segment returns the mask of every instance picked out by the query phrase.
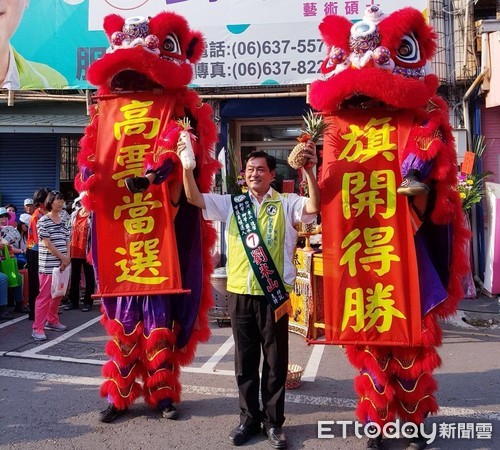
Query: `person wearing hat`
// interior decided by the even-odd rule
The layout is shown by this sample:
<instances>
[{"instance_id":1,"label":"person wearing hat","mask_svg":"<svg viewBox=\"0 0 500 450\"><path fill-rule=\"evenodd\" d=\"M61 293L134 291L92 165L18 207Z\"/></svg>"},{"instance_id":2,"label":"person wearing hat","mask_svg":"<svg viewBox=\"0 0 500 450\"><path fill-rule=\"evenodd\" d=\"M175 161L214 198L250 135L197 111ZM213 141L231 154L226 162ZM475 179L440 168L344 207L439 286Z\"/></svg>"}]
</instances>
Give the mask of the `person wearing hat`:
<instances>
[{"instance_id":1,"label":"person wearing hat","mask_svg":"<svg viewBox=\"0 0 500 450\"><path fill-rule=\"evenodd\" d=\"M9 320L13 318L13 315L7 310L8 298L8 277L4 273L0 272L0 320ZM4 207L0 207L0 229L6 227L10 216L6 208Z\"/></svg>"},{"instance_id":2,"label":"person wearing hat","mask_svg":"<svg viewBox=\"0 0 500 450\"><path fill-rule=\"evenodd\" d=\"M27 227L29 227L30 222L31 218L31 214L27 213L22 213L19 218L19 222Z\"/></svg>"},{"instance_id":3,"label":"person wearing hat","mask_svg":"<svg viewBox=\"0 0 500 450\"><path fill-rule=\"evenodd\" d=\"M2 227L6 226L10 217L9 213L5 207L0 207L0 227Z\"/></svg>"},{"instance_id":4,"label":"person wearing hat","mask_svg":"<svg viewBox=\"0 0 500 450\"><path fill-rule=\"evenodd\" d=\"M18 248L21 237L16 228L10 225L0 226L0 260L4 260L4 251L8 252L9 256L13 258L19 250ZM22 303L23 299L22 286L22 277L18 272L17 276L18 282L17 286L9 287L8 285L7 296L9 295L9 290L15 302L15 312L19 312L22 313L27 311L23 309ZM4 293L0 292L0 319L8 319L13 318L12 314L8 311L6 309L8 301L5 301ZM0 283L1 285L4 281L3 277L1 277ZM0 286L0 290L4 290L3 286ZM4 220L4 215L3 213L2 220Z\"/></svg>"},{"instance_id":5,"label":"person wearing hat","mask_svg":"<svg viewBox=\"0 0 500 450\"><path fill-rule=\"evenodd\" d=\"M24 201L24 209L25 213L31 216L33 213L35 209L34 203L32 198L26 198Z\"/></svg>"},{"instance_id":6,"label":"person wearing hat","mask_svg":"<svg viewBox=\"0 0 500 450\"><path fill-rule=\"evenodd\" d=\"M8 277L0 271L0 320L8 320L13 318L13 316L10 312L6 310L8 301ZM5 207L0 207L0 229L6 226L9 218L9 214Z\"/></svg>"},{"instance_id":7,"label":"person wearing hat","mask_svg":"<svg viewBox=\"0 0 500 450\"><path fill-rule=\"evenodd\" d=\"M17 227L20 237L18 244L15 249L13 248L15 254L19 264L19 268L23 268L26 263L27 263L26 258L27 241L28 237L28 231L31 218L31 215L27 213L24 213L20 215Z\"/></svg>"}]
</instances>

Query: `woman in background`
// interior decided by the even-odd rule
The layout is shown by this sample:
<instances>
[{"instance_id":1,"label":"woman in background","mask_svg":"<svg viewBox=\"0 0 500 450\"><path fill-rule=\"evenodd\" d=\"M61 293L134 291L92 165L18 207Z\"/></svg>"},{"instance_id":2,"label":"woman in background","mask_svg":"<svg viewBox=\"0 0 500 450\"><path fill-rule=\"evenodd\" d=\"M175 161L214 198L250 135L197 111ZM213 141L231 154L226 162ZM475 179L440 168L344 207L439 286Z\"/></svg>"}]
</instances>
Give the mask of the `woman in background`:
<instances>
[{"instance_id":1,"label":"woman in background","mask_svg":"<svg viewBox=\"0 0 500 450\"><path fill-rule=\"evenodd\" d=\"M79 309L80 291L80 286L82 267L85 275L85 285L84 304L82 308L83 312L91 311L93 304L92 294L94 294L95 284L95 280L93 267L87 260L90 250L91 222L91 212L87 210L84 206L80 206L71 214L71 260L70 303L63 308L66 310Z\"/></svg>"},{"instance_id":2,"label":"woman in background","mask_svg":"<svg viewBox=\"0 0 500 450\"><path fill-rule=\"evenodd\" d=\"M62 296L53 298L51 294L52 277L53 269L58 267L61 272L68 269L70 262L70 229L61 217L61 212L64 206L64 196L58 191L51 191L46 198L45 205L48 212L38 221L37 228L39 243L39 274L40 292L36 299L35 306L35 317L33 325L32 337L36 340L47 340L44 330L65 331L67 327L59 322L58 309Z\"/></svg>"},{"instance_id":3,"label":"woman in background","mask_svg":"<svg viewBox=\"0 0 500 450\"><path fill-rule=\"evenodd\" d=\"M18 261L18 268L23 269L27 263L26 256L28 234L28 230L31 217L29 214L24 213L20 215L19 220L17 224L17 230L19 234L19 239L15 242L12 243L12 249L14 254Z\"/></svg>"},{"instance_id":4,"label":"woman in background","mask_svg":"<svg viewBox=\"0 0 500 450\"><path fill-rule=\"evenodd\" d=\"M26 254L29 284L28 289L29 319L34 321L35 307L35 302L39 292L38 257L38 242L37 223L47 212L45 205L45 201L49 192L47 188L43 187L35 191L33 197L34 207L36 208L31 217L28 229L28 233Z\"/></svg>"}]
</instances>

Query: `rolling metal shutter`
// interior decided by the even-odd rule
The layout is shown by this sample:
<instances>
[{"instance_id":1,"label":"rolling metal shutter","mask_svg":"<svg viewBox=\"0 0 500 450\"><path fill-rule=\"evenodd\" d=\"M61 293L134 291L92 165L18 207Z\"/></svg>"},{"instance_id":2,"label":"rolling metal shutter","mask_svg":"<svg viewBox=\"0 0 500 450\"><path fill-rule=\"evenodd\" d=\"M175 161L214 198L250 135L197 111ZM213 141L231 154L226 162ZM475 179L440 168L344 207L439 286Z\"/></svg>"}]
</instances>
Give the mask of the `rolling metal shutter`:
<instances>
[{"instance_id":1,"label":"rolling metal shutter","mask_svg":"<svg viewBox=\"0 0 500 450\"><path fill-rule=\"evenodd\" d=\"M32 197L35 190L41 187L52 189L59 189L59 164L60 146L58 134L25 133L21 134L8 133L0 134L0 190L1 196L0 205L4 206L11 203L16 206L19 214L23 212L23 199Z\"/></svg>"}]
</instances>

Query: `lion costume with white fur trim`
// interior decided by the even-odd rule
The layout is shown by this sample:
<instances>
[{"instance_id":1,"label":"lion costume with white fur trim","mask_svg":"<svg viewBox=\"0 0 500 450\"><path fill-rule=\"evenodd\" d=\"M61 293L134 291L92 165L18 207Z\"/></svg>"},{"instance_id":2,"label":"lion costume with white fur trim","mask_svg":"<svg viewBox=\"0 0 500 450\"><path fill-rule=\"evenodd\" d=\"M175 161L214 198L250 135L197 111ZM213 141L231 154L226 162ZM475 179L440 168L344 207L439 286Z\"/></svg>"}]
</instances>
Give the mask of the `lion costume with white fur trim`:
<instances>
[{"instance_id":1,"label":"lion costume with white fur trim","mask_svg":"<svg viewBox=\"0 0 500 450\"><path fill-rule=\"evenodd\" d=\"M428 71L429 61L436 49L435 34L427 24L421 12L412 8L405 8L386 16L374 5L367 9L363 20L353 23L341 16L327 16L320 25L320 31L328 50L328 55L323 64L321 78L311 84L310 104L332 123L339 122L345 115L356 120L356 114L369 118L403 116L412 117L405 136L399 138L394 147L382 149L387 160L395 157L400 167L394 177L380 178L383 170L369 169L383 143L379 141L372 147L347 149L347 133L375 132L368 124L365 130L351 126L351 130L334 133L331 126L325 134L320 184L322 199L323 253L325 258L332 249L325 248L329 242L340 242L334 261L342 261L343 251L353 243L347 239L336 240L335 233L342 233L338 217L354 220L366 210L359 206L370 185L374 196L383 191L395 206L396 198L404 200L397 213L411 216L413 239L405 239L416 256L418 318L418 345L386 344L382 339L390 320L403 322L405 316L399 311L390 319L382 307L391 308L392 303L380 296L378 305L365 303L365 311L356 316L347 306L340 313L340 323L326 323L326 334L334 335L336 326L346 332L355 327L360 331L370 330L362 344L356 345L356 339L349 340L346 345L348 360L361 372L354 382L359 398L356 416L364 423L376 423L381 426L397 417L420 425L428 414L436 414L438 407L434 394L437 384L431 373L441 362L436 350L443 340L438 320L453 313L462 294L461 282L468 265L465 249L468 233L464 227L460 198L456 190L457 178L457 162L446 102L437 95L438 79ZM383 284L380 274L385 263L392 268L412 264L410 259L394 255L394 247L387 246L388 256L375 265L383 228L372 228L380 230L378 235L361 234L349 235L366 239L367 245L362 257L352 254L349 268L354 273L358 262L358 275L371 276L371 281L365 285L355 276L348 277L353 286L333 283L324 291L324 300L332 299L337 289L347 300L350 291L351 308L357 303L353 293L366 292L366 302L375 302L376 292L373 287ZM423 175L423 180L430 189L428 195L407 198L395 193L399 182L411 167L417 167ZM358 172L368 174L363 184L349 175L333 169L346 156ZM390 214L388 203L372 196L368 220ZM324 214L323 210L336 196L343 199L336 214ZM325 310L327 314L342 305L327 305ZM363 143L378 139L372 133ZM331 339L329 343L343 343L337 339ZM351 206L358 201L358 210ZM338 270L347 273L347 266Z\"/></svg>"},{"instance_id":2,"label":"lion costume with white fur trim","mask_svg":"<svg viewBox=\"0 0 500 450\"><path fill-rule=\"evenodd\" d=\"M92 255L98 281L98 295L105 290L101 279L112 267L103 265L104 258L116 251L108 241L119 228L116 218L121 214L97 206L107 194L99 184L100 171L112 170L102 183L112 178L119 197L129 202L155 194L158 199L150 209L136 208L129 219L136 224L139 216L152 211L158 203L164 205L161 220L167 219L172 241L169 249L179 280L177 286L164 292L147 291L137 295L103 295L103 324L111 338L106 347L106 352L111 358L102 369L105 379L100 393L119 410L124 410L141 395L151 407L163 410L180 399L179 367L191 362L198 342L206 342L210 335L208 311L212 304L210 277L212 270L211 248L217 235L211 225L203 220L199 209L188 204L182 189L182 171L181 160L176 152L177 141L183 132L189 132L197 167L194 173L201 192L209 192L219 163L213 158L213 148L216 141L216 128L212 120L213 108L201 101L197 93L187 87L193 76L193 66L201 58L205 45L201 33L191 30L183 17L171 12L162 12L153 17L125 19L116 14L104 18L104 31L112 44L106 53L89 67L87 75L89 82L98 87L96 104L92 107L90 123L80 144L81 150L78 156L79 172L75 185L79 192L86 191L83 202L93 213L98 226L93 228ZM117 148L109 164L103 160L100 141L105 142L106 136L118 134L102 111L120 112L125 109L114 106L116 99L130 98L131 105L138 93L152 101L140 103L146 108L153 103L166 105L150 123L162 123L146 146L133 141L134 135L142 137L137 117L132 115L124 132L136 151L125 155L122 148ZM147 193L130 195L126 188L123 177L140 177L148 170L157 170L157 178ZM137 275L157 274L160 266L168 263L163 259L150 266L143 265ZM129 227L130 234L126 238L129 243L142 239L150 229L139 232ZM145 259L136 264L145 264L157 254L146 250ZM123 265L129 273L133 265L127 260Z\"/></svg>"}]
</instances>

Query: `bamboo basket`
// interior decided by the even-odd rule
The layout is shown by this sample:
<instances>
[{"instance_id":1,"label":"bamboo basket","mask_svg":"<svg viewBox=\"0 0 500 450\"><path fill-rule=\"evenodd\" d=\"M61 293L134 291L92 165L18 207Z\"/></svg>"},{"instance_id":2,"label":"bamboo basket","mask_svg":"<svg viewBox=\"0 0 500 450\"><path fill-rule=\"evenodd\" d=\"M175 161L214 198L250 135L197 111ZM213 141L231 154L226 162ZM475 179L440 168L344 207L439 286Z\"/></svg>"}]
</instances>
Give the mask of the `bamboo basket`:
<instances>
[{"instance_id":1,"label":"bamboo basket","mask_svg":"<svg viewBox=\"0 0 500 450\"><path fill-rule=\"evenodd\" d=\"M303 371L303 367L297 364L289 363L288 366L288 371L285 386L286 389L297 389L301 384L301 379Z\"/></svg>"}]
</instances>

